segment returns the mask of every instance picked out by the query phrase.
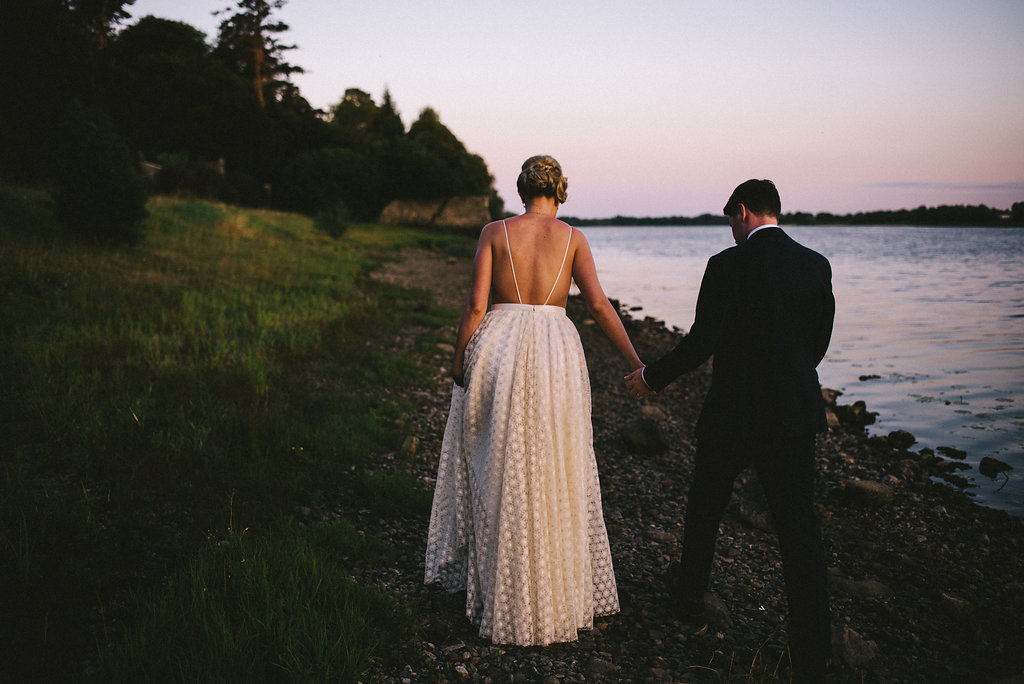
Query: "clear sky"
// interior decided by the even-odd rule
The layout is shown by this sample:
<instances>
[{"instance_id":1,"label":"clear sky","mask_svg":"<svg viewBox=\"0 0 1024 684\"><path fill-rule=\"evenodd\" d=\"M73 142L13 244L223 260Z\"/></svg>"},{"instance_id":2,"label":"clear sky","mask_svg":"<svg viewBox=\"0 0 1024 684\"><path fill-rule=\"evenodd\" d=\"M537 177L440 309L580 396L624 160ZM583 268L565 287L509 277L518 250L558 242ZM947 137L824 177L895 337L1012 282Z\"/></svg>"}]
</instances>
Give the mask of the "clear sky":
<instances>
[{"instance_id":1,"label":"clear sky","mask_svg":"<svg viewBox=\"0 0 1024 684\"><path fill-rule=\"evenodd\" d=\"M490 0L365 0L355 3L332 0L291 0L275 16L291 27L281 40L297 46L285 58L307 71L292 78L312 106L325 109L338 102L347 87L361 88L378 102L387 87L407 127L429 105L470 151L483 157L510 212L520 209L514 183L523 159L541 152L558 158L569 180L569 198L561 213L582 217L694 215L719 212L734 186L751 177L774 179L780 190L784 211L845 213L949 204L984 204L1004 210L1024 198L1024 7L1022 0L863 0L848 3L813 0L637 0L494 1ZM148 14L189 23L215 41L219 20L211 12L234 5L230 0L136 0L129 23Z\"/></svg>"}]
</instances>

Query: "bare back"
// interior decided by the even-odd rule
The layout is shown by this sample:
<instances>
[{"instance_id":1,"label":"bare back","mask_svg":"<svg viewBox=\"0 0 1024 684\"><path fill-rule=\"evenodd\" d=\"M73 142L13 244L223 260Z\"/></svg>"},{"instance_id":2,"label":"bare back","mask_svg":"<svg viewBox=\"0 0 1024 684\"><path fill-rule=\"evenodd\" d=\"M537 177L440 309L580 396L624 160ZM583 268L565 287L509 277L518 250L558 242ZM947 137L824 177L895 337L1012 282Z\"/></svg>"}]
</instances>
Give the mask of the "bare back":
<instances>
[{"instance_id":1,"label":"bare back","mask_svg":"<svg viewBox=\"0 0 1024 684\"><path fill-rule=\"evenodd\" d=\"M539 215L523 215L495 223L497 227L487 233L492 257L491 278L491 293L493 303L547 304L565 307L572 279L577 232L561 220Z\"/></svg>"},{"instance_id":2,"label":"bare back","mask_svg":"<svg viewBox=\"0 0 1024 684\"><path fill-rule=\"evenodd\" d=\"M643 366L626 333L618 313L604 294L599 281L591 250L584 234L553 217L558 205L551 199L551 215L530 211L520 216L487 224L482 231L474 259L472 285L460 322L453 356L452 375L458 384L462 385L466 346L488 311L488 304L508 304L547 305L565 308L571 284L575 281L594 319L634 370Z\"/></svg>"}]
</instances>

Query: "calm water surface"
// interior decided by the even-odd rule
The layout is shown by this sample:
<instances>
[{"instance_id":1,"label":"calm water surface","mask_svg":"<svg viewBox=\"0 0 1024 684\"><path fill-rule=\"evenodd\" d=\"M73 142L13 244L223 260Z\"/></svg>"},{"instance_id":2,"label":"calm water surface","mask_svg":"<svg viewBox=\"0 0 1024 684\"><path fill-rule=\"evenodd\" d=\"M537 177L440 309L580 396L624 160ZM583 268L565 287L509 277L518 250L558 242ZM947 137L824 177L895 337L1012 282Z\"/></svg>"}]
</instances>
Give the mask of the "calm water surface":
<instances>
[{"instance_id":1,"label":"calm water surface","mask_svg":"<svg viewBox=\"0 0 1024 684\"><path fill-rule=\"evenodd\" d=\"M868 431L877 435L904 428L918 437L914 449L952 447L966 452L971 469L961 472L973 485L966 490L981 503L1024 518L1024 229L908 227L783 227L791 236L831 259L837 312L832 344L818 371L823 385L842 391L841 404L862 400L879 416ZM685 331L691 324L700 282L708 257L732 245L728 226L707 227L590 227L583 229L593 249L601 281L608 296ZM987 455L1014 466L1007 476L991 479L979 473L976 465Z\"/></svg>"}]
</instances>

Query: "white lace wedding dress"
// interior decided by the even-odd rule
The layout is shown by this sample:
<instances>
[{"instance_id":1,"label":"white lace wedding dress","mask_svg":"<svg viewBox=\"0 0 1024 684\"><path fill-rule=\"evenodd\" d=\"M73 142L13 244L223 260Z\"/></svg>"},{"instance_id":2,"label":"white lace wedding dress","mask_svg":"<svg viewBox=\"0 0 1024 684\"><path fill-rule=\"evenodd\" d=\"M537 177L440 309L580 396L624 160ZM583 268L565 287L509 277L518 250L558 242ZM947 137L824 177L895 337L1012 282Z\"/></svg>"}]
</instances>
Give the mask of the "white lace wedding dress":
<instances>
[{"instance_id":1,"label":"white lace wedding dress","mask_svg":"<svg viewBox=\"0 0 1024 684\"><path fill-rule=\"evenodd\" d=\"M577 630L592 628L594 616L618 612L618 597L605 525L592 434L590 385L582 347L577 331L561 306L514 304L493 305L466 348L465 390L455 384L439 463L427 544L425 582L440 582L449 592L467 590L466 616L479 626L480 635L500 644L537 645L577 640Z\"/></svg>"}]
</instances>

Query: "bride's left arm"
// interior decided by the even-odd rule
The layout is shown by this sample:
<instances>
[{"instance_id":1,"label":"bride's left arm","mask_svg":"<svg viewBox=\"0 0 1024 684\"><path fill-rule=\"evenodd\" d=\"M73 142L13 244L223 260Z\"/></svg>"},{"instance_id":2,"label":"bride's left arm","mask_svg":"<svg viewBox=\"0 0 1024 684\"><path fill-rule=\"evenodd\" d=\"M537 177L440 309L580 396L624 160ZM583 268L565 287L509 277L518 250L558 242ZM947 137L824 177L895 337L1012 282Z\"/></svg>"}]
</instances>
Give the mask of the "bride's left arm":
<instances>
[{"instance_id":1,"label":"bride's left arm","mask_svg":"<svg viewBox=\"0 0 1024 684\"><path fill-rule=\"evenodd\" d=\"M461 387L465 384L464 371L465 351L469 341L486 314L491 284L492 256L490 225L482 230L473 264L473 277L470 293L463 311L458 330L452 364L451 374L455 382Z\"/></svg>"}]
</instances>

